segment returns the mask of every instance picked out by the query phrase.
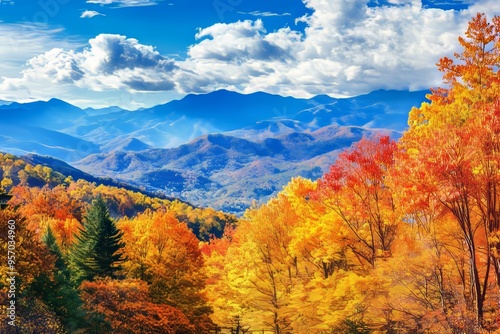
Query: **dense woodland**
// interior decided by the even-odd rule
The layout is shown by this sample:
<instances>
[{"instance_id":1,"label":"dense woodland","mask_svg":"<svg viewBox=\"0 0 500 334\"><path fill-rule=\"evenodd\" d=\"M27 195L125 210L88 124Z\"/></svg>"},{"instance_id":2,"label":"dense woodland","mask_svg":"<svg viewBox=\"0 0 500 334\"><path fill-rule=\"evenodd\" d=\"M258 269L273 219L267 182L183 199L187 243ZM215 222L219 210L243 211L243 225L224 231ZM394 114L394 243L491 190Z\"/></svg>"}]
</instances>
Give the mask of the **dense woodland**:
<instances>
[{"instance_id":1,"label":"dense woodland","mask_svg":"<svg viewBox=\"0 0 500 334\"><path fill-rule=\"evenodd\" d=\"M12 196L7 207L0 211L0 234L3 255L7 252L7 220L16 219L18 290L16 295L18 332L23 333L277 333L483 333L500 332L500 28L500 17L489 19L479 14L470 21L464 37L458 39L464 50L452 59L442 57L437 66L443 74L444 87L431 90L428 102L410 111L407 130L397 142L383 135L363 139L341 154L325 175L318 180L295 178L269 203L249 209L237 223L233 217L210 209L194 208L184 203L151 198L138 193L66 178L46 167L29 165L10 155L1 155L1 188ZM2 270L0 303L6 315L7 296L6 270ZM9 327L4 321L0 328L5 333Z\"/></svg>"}]
</instances>

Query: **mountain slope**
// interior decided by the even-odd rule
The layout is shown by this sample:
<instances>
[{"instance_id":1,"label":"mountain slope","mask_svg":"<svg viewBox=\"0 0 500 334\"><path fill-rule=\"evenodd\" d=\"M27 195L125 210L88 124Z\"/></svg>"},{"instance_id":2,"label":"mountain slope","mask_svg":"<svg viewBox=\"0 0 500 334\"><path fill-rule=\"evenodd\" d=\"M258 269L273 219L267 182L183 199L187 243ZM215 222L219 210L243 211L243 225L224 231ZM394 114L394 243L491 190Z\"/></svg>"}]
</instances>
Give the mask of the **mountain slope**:
<instances>
[{"instance_id":1,"label":"mountain slope","mask_svg":"<svg viewBox=\"0 0 500 334\"><path fill-rule=\"evenodd\" d=\"M406 118L409 110L423 101L426 91L413 92L395 91L377 91L366 95L343 99L336 99L321 95L311 99L298 99L263 93L257 93L246 95L222 90L206 94L188 95L184 98L151 108L134 111L129 111L114 107L97 110L92 109L82 110L65 102L55 99L30 103L13 103L6 105L0 105L0 123L14 130L29 126L62 133L84 141L79 147L72 146L71 150L77 150L70 157L83 157L100 151L105 152L117 149L137 151L150 147L163 148L177 147L205 134L216 133L225 133L231 136L254 140L261 140L295 132L314 131L322 127L335 124L371 128L382 128L401 131L406 127ZM57 154L46 150L40 151L40 147L46 146L67 147L67 140L53 132L53 136L37 136L39 145L29 145L21 138L11 135L11 139L22 144L5 144L6 138L0 138L0 149L8 151L19 147L23 151L36 151L43 154ZM139 149L136 145L126 146L132 139L143 143ZM58 152L57 157L70 161Z\"/></svg>"},{"instance_id":2,"label":"mountain slope","mask_svg":"<svg viewBox=\"0 0 500 334\"><path fill-rule=\"evenodd\" d=\"M40 165L49 167L56 172L60 173L66 177L70 176L75 180L84 180L92 183L101 184L106 186L123 188L130 191L139 192L152 197L158 197L169 200L181 200L176 198L165 196L160 193L153 193L144 190L144 187L135 187L125 182L121 182L108 178L101 178L82 171L64 162L64 161L47 156L32 154L27 154L18 158L29 164L34 165Z\"/></svg>"},{"instance_id":3,"label":"mountain slope","mask_svg":"<svg viewBox=\"0 0 500 334\"><path fill-rule=\"evenodd\" d=\"M277 191L294 176L301 175L313 178L319 177L334 160L339 151L349 146L363 136L378 132L388 133L395 138L405 129L408 111L425 100L426 91L409 92L403 91L376 91L366 95L339 99L322 95L306 100L263 93L243 94L222 90L206 94L192 95L151 108L129 111L115 107L83 110L59 100L21 104L0 105L0 151L20 154L35 153L55 157L95 175L113 178L184 199L200 205L210 205L239 213L250 204L251 199L264 200Z\"/></svg>"},{"instance_id":4,"label":"mountain slope","mask_svg":"<svg viewBox=\"0 0 500 334\"><path fill-rule=\"evenodd\" d=\"M4 124L32 125L45 128L51 130L61 130L65 128L70 124L77 122L88 115L79 108L63 101L56 99L52 99L46 102L40 101L22 104L15 102L5 105L0 105L0 118Z\"/></svg>"},{"instance_id":5,"label":"mountain slope","mask_svg":"<svg viewBox=\"0 0 500 334\"><path fill-rule=\"evenodd\" d=\"M357 127L343 127L335 125L309 133L293 133L256 142L220 134L205 135L177 148L167 149L152 149L139 152L112 152L108 154L91 155L74 165L85 171L96 173L100 176L116 178L137 185L142 185L152 191L160 191L171 196L175 196L203 206L208 206L234 213L240 213L250 205L253 199L264 200L275 194L292 177L300 175L311 178L318 178L324 173L340 151L366 135L371 135L373 131Z\"/></svg>"},{"instance_id":6,"label":"mountain slope","mask_svg":"<svg viewBox=\"0 0 500 334\"><path fill-rule=\"evenodd\" d=\"M100 152L99 146L93 142L41 127L24 124L17 126L16 125L2 122L0 125L0 151L18 154L36 153L42 155L49 155L67 161L75 161L91 154Z\"/></svg>"}]
</instances>

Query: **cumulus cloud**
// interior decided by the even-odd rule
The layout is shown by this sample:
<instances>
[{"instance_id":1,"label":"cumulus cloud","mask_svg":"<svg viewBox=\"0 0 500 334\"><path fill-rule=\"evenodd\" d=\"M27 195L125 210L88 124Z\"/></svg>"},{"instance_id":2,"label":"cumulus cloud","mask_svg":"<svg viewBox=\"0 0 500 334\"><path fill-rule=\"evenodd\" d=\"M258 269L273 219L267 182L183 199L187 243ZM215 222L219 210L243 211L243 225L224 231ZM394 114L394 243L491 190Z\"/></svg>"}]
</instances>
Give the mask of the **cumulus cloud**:
<instances>
[{"instance_id":1,"label":"cumulus cloud","mask_svg":"<svg viewBox=\"0 0 500 334\"><path fill-rule=\"evenodd\" d=\"M100 13L96 11L89 10L85 10L81 15L80 18L91 18L97 16L105 16L105 14Z\"/></svg>"},{"instance_id":2,"label":"cumulus cloud","mask_svg":"<svg viewBox=\"0 0 500 334\"><path fill-rule=\"evenodd\" d=\"M264 61L272 59L278 59L286 56L286 52L280 46L266 38L262 20L258 20L254 22L248 21L239 22L232 24L226 24L220 23L199 31L195 37L201 41L197 44L191 47L188 52L191 58L196 59L215 59L220 61L241 62L248 60L260 60Z\"/></svg>"},{"instance_id":3,"label":"cumulus cloud","mask_svg":"<svg viewBox=\"0 0 500 334\"><path fill-rule=\"evenodd\" d=\"M60 48L54 48L29 60L19 78L4 78L0 83L0 89L9 90L33 87L37 83L50 83L56 85L64 85L71 84L83 88L99 91L113 89L123 89L131 91L161 91L174 89L174 84L170 78L175 68L173 61L161 55L151 46L141 44L135 39L119 35L101 34L89 41L89 46L79 53L73 50L66 51Z\"/></svg>"},{"instance_id":4,"label":"cumulus cloud","mask_svg":"<svg viewBox=\"0 0 500 334\"><path fill-rule=\"evenodd\" d=\"M494 0L477 1L468 11L459 11L424 8L420 0L391 0L388 5L372 7L364 0L302 0L313 13L296 20L307 24L304 32L298 32L288 27L268 33L261 20L219 24L200 30L196 37L200 40L189 48L189 58L176 64L183 70L176 73L176 82L183 91L208 91L219 88L235 89L244 92L264 91L295 96L310 96L324 93L337 96L356 95L376 89L424 89L441 84L441 77L435 66L440 57L459 51L457 36L463 35L469 19L480 9L492 16L500 11L500 5Z\"/></svg>"},{"instance_id":5,"label":"cumulus cloud","mask_svg":"<svg viewBox=\"0 0 500 334\"><path fill-rule=\"evenodd\" d=\"M294 53L292 46L300 39L300 34L289 29L282 29L277 32L267 33L261 20L252 21L248 20L230 24L219 23L201 30L195 35L199 42L189 48L187 60L175 62L182 69L176 72L175 80L179 89L185 92L203 92L223 88L244 91L247 85L253 84L261 78L269 78L274 75L280 75L280 71L285 69L287 63L293 63ZM281 64L283 69L275 67Z\"/></svg>"}]
</instances>

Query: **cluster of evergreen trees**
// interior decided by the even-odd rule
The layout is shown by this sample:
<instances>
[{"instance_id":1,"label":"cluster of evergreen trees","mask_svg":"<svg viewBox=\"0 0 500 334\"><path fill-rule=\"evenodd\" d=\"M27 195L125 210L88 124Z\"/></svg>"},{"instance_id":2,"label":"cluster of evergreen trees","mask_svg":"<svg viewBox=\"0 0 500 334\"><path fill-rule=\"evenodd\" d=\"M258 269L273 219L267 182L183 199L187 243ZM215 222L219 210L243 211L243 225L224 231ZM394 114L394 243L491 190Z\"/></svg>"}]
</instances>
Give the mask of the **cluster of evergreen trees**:
<instances>
[{"instance_id":1,"label":"cluster of evergreen trees","mask_svg":"<svg viewBox=\"0 0 500 334\"><path fill-rule=\"evenodd\" d=\"M53 231L49 225L42 239L43 243L55 262L50 271L38 275L28 284L29 276L19 273L17 277L21 291L16 300L18 307L17 328L8 328L4 322L0 327L0 332L15 330L12 332L36 332L41 330L45 333L83 332L106 333L110 328L102 315L96 314L90 314L84 310L79 288L80 284L84 281L92 281L102 278L118 278L118 273L125 258L122 252L124 244L121 240L122 234L117 228L115 223L111 218L104 200L98 196L92 203L84 218L84 223L70 252L64 255L59 246ZM34 249L21 250L21 247L39 248L37 243L25 244L25 238L33 238L33 234L25 235L30 230L26 228L24 218L16 216L18 223L18 237L19 251L35 252ZM36 318L45 317L49 318L49 314L55 316L52 322L48 319L36 321ZM24 261L20 253L18 261Z\"/></svg>"}]
</instances>

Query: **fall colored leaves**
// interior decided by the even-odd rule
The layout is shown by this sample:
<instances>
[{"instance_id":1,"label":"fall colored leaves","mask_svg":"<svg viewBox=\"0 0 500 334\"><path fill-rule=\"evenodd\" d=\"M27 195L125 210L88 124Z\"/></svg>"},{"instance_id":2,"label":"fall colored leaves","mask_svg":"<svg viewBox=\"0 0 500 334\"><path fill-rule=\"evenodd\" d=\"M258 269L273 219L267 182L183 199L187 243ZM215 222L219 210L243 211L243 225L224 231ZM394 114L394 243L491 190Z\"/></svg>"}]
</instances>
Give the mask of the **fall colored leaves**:
<instances>
[{"instance_id":1,"label":"fall colored leaves","mask_svg":"<svg viewBox=\"0 0 500 334\"><path fill-rule=\"evenodd\" d=\"M366 333L370 332L469 333L498 330L500 273L500 101L499 97L500 39L500 18L496 17L490 23L484 15L479 14L470 21L465 37L458 39L464 50L453 59L444 58L437 64L447 87L434 89L428 97L430 102L410 111L408 130L397 143L384 136L364 139L342 154L322 179L315 182L299 178L291 181L278 196L262 207L249 210L236 230L228 236L230 243L218 242L207 258L207 263L221 269L208 284L216 322L228 323L235 317L244 329L266 328L276 333Z\"/></svg>"},{"instance_id":2,"label":"fall colored leaves","mask_svg":"<svg viewBox=\"0 0 500 334\"><path fill-rule=\"evenodd\" d=\"M199 247L200 240L208 239L210 235L220 236L225 225L234 223L235 217L210 209L195 208L185 203L150 197L124 189L97 185L82 180L74 181L42 166L31 166L13 155L0 155L0 174L12 181L2 183L11 196L8 207L0 211L0 246L7 248L6 224L9 219L15 219L18 227L17 241L20 260L16 268L20 277L18 300L19 329L24 332L43 333L58 333L83 331L95 333L201 333L209 331L213 324L209 316L211 311L203 290L206 282L202 253ZM6 306L5 284L0 282L0 304L2 308ZM8 331L1 322L0 332Z\"/></svg>"},{"instance_id":3,"label":"fall colored leaves","mask_svg":"<svg viewBox=\"0 0 500 334\"><path fill-rule=\"evenodd\" d=\"M500 79L500 18L494 17L490 23L484 15L479 14L470 21L465 37L458 39L464 50L452 59L442 58L438 64L446 87L433 89L429 101L410 111L407 130L397 142L383 135L363 139L341 154L325 175L318 181L295 178L274 198L264 205L252 207L236 225L232 217L207 209L196 209L181 203L155 199L121 189L94 185L81 180L76 182L42 166L30 166L9 155L2 155L1 187L13 196L10 203L18 209L0 210L0 224L14 217L19 224L20 257L30 260L18 265L23 281L19 291L32 299L32 312L23 318L29 326L52 326L55 332L101 324L104 332L205 333L222 328L240 333L259 330L275 333L475 333L500 331ZM123 253L122 270L97 279L87 277L79 287L65 284L73 269L64 263L82 236L90 201L98 194L104 198L116 221ZM83 313L68 313L69 300ZM46 314L44 322L37 323L40 314Z\"/></svg>"}]
</instances>

